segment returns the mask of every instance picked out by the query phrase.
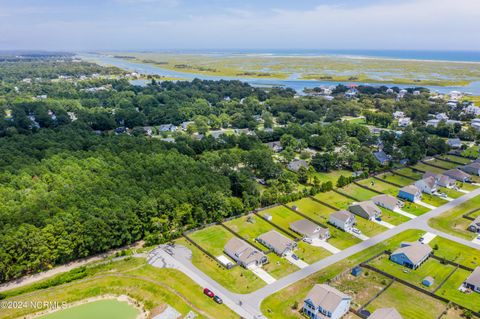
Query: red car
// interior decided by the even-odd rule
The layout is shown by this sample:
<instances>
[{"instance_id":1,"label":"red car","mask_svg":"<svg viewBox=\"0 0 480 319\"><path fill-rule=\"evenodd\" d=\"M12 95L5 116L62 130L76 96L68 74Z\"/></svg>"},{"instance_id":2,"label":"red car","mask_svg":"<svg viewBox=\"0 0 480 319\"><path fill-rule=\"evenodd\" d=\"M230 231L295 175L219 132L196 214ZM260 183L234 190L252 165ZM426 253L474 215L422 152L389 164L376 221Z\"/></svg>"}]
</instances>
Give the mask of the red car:
<instances>
[{"instance_id":1,"label":"red car","mask_svg":"<svg viewBox=\"0 0 480 319\"><path fill-rule=\"evenodd\" d=\"M209 297L212 298L216 295L212 292L212 291L207 288L204 288L203 293Z\"/></svg>"}]
</instances>

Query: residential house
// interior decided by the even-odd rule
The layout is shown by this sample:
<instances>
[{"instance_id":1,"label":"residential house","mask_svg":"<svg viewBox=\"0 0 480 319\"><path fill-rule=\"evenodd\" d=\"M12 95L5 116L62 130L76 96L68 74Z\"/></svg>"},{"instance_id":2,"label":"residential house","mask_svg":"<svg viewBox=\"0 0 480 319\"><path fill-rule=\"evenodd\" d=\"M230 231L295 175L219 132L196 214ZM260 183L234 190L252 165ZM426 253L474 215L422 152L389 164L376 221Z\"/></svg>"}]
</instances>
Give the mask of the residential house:
<instances>
[{"instance_id":1,"label":"residential house","mask_svg":"<svg viewBox=\"0 0 480 319\"><path fill-rule=\"evenodd\" d=\"M263 234L256 238L258 242L270 249L278 255L280 256L284 256L295 249L297 245L294 241L281 234L275 230L272 230Z\"/></svg>"},{"instance_id":2,"label":"residential house","mask_svg":"<svg viewBox=\"0 0 480 319\"><path fill-rule=\"evenodd\" d=\"M431 177L435 178L436 184L439 186L449 188L455 188L456 186L456 180L453 179L448 176L431 172L425 172L422 178L425 179Z\"/></svg>"},{"instance_id":3,"label":"residential house","mask_svg":"<svg viewBox=\"0 0 480 319\"><path fill-rule=\"evenodd\" d=\"M328 318L333 319L339 319L349 312L349 310L352 299L351 297L328 285L324 284L316 284L310 291L304 301L304 305L302 311L306 316L312 319L324 319Z\"/></svg>"},{"instance_id":4,"label":"residential house","mask_svg":"<svg viewBox=\"0 0 480 319\"><path fill-rule=\"evenodd\" d=\"M184 121L186 122L182 122L180 125L182 130L185 131L188 129L188 126L193 125L194 125L194 122L192 121Z\"/></svg>"},{"instance_id":5,"label":"residential house","mask_svg":"<svg viewBox=\"0 0 480 319\"><path fill-rule=\"evenodd\" d=\"M403 318L395 308L381 308L376 310L367 318L370 319L403 319Z\"/></svg>"},{"instance_id":6,"label":"residential house","mask_svg":"<svg viewBox=\"0 0 480 319\"><path fill-rule=\"evenodd\" d=\"M432 120L428 120L426 123L426 126L432 126L436 128L440 122L440 120L436 119L430 119Z\"/></svg>"},{"instance_id":7,"label":"residential house","mask_svg":"<svg viewBox=\"0 0 480 319\"><path fill-rule=\"evenodd\" d=\"M471 179L471 175L468 174L459 169L450 169L452 170L445 171L443 174L457 181L464 182L469 182Z\"/></svg>"},{"instance_id":8,"label":"residential house","mask_svg":"<svg viewBox=\"0 0 480 319\"><path fill-rule=\"evenodd\" d=\"M159 126L159 132L174 132L178 129L177 128L175 125L171 124L164 124Z\"/></svg>"},{"instance_id":9,"label":"residential house","mask_svg":"<svg viewBox=\"0 0 480 319\"><path fill-rule=\"evenodd\" d=\"M371 200L378 206L388 209L392 211L398 210L404 206L404 203L400 200L390 195L385 194L381 194L381 195L374 196Z\"/></svg>"},{"instance_id":10,"label":"residential house","mask_svg":"<svg viewBox=\"0 0 480 319\"><path fill-rule=\"evenodd\" d=\"M368 220L372 220L380 217L382 212L380 208L374 204L371 200L367 200L369 201L365 201L356 203L354 203L348 207L349 211L356 215Z\"/></svg>"},{"instance_id":11,"label":"residential house","mask_svg":"<svg viewBox=\"0 0 480 319\"><path fill-rule=\"evenodd\" d=\"M296 172L298 172L302 166L303 167L308 168L309 165L308 164L305 160L294 160L288 164L287 167L290 170Z\"/></svg>"},{"instance_id":12,"label":"residential house","mask_svg":"<svg viewBox=\"0 0 480 319\"><path fill-rule=\"evenodd\" d=\"M224 248L224 252L240 265L246 268L254 266L260 266L268 262L267 256L262 252L256 249L244 241L236 237L234 237L228 241Z\"/></svg>"},{"instance_id":13,"label":"residential house","mask_svg":"<svg viewBox=\"0 0 480 319\"><path fill-rule=\"evenodd\" d=\"M411 202L414 202L421 199L421 191L414 185L410 185L403 187L399 190L398 197L407 200Z\"/></svg>"},{"instance_id":14,"label":"residential house","mask_svg":"<svg viewBox=\"0 0 480 319\"><path fill-rule=\"evenodd\" d=\"M393 117L396 119L400 119L405 117L405 116L404 112L400 111L397 111L393 113ZM392 91L393 93L393 90Z\"/></svg>"},{"instance_id":15,"label":"residential house","mask_svg":"<svg viewBox=\"0 0 480 319\"><path fill-rule=\"evenodd\" d=\"M452 138L447 140L447 144L452 148L456 148L455 149L461 148L462 144L461 140L458 138Z\"/></svg>"},{"instance_id":16,"label":"residential house","mask_svg":"<svg viewBox=\"0 0 480 319\"><path fill-rule=\"evenodd\" d=\"M421 264L427 260L432 252L432 249L429 245L418 242L408 243L406 242L401 244L401 247L395 250L390 256L390 260L396 263L409 268L413 269L417 269Z\"/></svg>"},{"instance_id":17,"label":"residential house","mask_svg":"<svg viewBox=\"0 0 480 319\"><path fill-rule=\"evenodd\" d=\"M450 118L444 113L437 113L435 116L436 119L438 120L442 120L446 121Z\"/></svg>"},{"instance_id":18,"label":"residential house","mask_svg":"<svg viewBox=\"0 0 480 319\"><path fill-rule=\"evenodd\" d=\"M477 216L474 221L473 220L469 226L468 225L468 230L476 233L480 233L480 216Z\"/></svg>"},{"instance_id":19,"label":"residential house","mask_svg":"<svg viewBox=\"0 0 480 319\"><path fill-rule=\"evenodd\" d=\"M411 118L409 117L403 117L405 118L400 118L398 121L398 125L401 127L406 127L410 125L411 123Z\"/></svg>"},{"instance_id":20,"label":"residential house","mask_svg":"<svg viewBox=\"0 0 480 319\"><path fill-rule=\"evenodd\" d=\"M301 219L290 224L290 229L299 234L303 236L306 241L311 241L315 239L327 240L330 236L329 228L324 228L306 219Z\"/></svg>"},{"instance_id":21,"label":"residential house","mask_svg":"<svg viewBox=\"0 0 480 319\"><path fill-rule=\"evenodd\" d=\"M464 287L480 293L480 266L477 266L475 269L464 282Z\"/></svg>"},{"instance_id":22,"label":"residential house","mask_svg":"<svg viewBox=\"0 0 480 319\"><path fill-rule=\"evenodd\" d=\"M469 174L477 176L480 176L480 163L478 162L473 162L471 163L460 167L463 171Z\"/></svg>"},{"instance_id":23,"label":"residential house","mask_svg":"<svg viewBox=\"0 0 480 319\"><path fill-rule=\"evenodd\" d=\"M386 154L384 151L377 151L379 152L374 152L373 154L377 160L381 165L387 165L391 159L391 156Z\"/></svg>"},{"instance_id":24,"label":"residential house","mask_svg":"<svg viewBox=\"0 0 480 319\"><path fill-rule=\"evenodd\" d=\"M267 146L272 150L277 153L281 152L283 150L283 146L281 145L280 141L275 141L267 143Z\"/></svg>"},{"instance_id":25,"label":"residential house","mask_svg":"<svg viewBox=\"0 0 480 319\"><path fill-rule=\"evenodd\" d=\"M330 214L329 218L329 222L330 224L347 232L351 231L356 222L356 220L355 215L354 215L348 211L344 210L340 210Z\"/></svg>"},{"instance_id":26,"label":"residential house","mask_svg":"<svg viewBox=\"0 0 480 319\"><path fill-rule=\"evenodd\" d=\"M415 182L415 186L422 192L428 194L433 194L437 192L437 188L436 181L435 177L431 176L426 178L425 178Z\"/></svg>"},{"instance_id":27,"label":"residential house","mask_svg":"<svg viewBox=\"0 0 480 319\"><path fill-rule=\"evenodd\" d=\"M474 115L475 116L479 116L480 114L480 107L478 106L473 105L475 104L470 104L464 109L465 113Z\"/></svg>"},{"instance_id":28,"label":"residential house","mask_svg":"<svg viewBox=\"0 0 480 319\"><path fill-rule=\"evenodd\" d=\"M169 137L165 138L161 138L160 140L168 143L173 143L175 142L175 138Z\"/></svg>"}]
</instances>

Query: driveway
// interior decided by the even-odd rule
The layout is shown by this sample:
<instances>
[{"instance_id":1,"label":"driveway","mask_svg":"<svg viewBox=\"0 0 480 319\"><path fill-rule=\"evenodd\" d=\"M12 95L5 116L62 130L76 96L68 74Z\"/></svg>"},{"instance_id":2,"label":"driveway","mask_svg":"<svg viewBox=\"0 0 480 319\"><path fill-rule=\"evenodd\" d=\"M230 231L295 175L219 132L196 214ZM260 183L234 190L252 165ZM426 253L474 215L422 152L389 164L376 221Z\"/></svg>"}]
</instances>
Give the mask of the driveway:
<instances>
[{"instance_id":1,"label":"driveway","mask_svg":"<svg viewBox=\"0 0 480 319\"><path fill-rule=\"evenodd\" d=\"M363 234L359 234L352 232L354 231L351 231L347 232L358 238L362 240L363 241L365 241L369 239L369 237Z\"/></svg>"},{"instance_id":2,"label":"driveway","mask_svg":"<svg viewBox=\"0 0 480 319\"><path fill-rule=\"evenodd\" d=\"M415 203L430 209L432 210L438 208L434 206L426 203L422 201L418 200L417 200L413 203Z\"/></svg>"},{"instance_id":3,"label":"driveway","mask_svg":"<svg viewBox=\"0 0 480 319\"><path fill-rule=\"evenodd\" d=\"M251 271L258 277L268 284L270 284L276 281L276 279L270 275L270 274L260 267L256 266L252 266L247 268Z\"/></svg>"},{"instance_id":4,"label":"driveway","mask_svg":"<svg viewBox=\"0 0 480 319\"><path fill-rule=\"evenodd\" d=\"M382 220L383 221L379 221L374 219L373 222L374 222L389 229L392 229L396 227L396 226Z\"/></svg>"},{"instance_id":5,"label":"driveway","mask_svg":"<svg viewBox=\"0 0 480 319\"><path fill-rule=\"evenodd\" d=\"M317 247L321 247L327 250L333 254L336 254L340 252L341 250L335 247L329 243L323 240L318 239L314 239L311 244L313 246Z\"/></svg>"},{"instance_id":6,"label":"driveway","mask_svg":"<svg viewBox=\"0 0 480 319\"><path fill-rule=\"evenodd\" d=\"M290 251L284 258L288 260L291 263L295 265L301 269L305 268L306 267L310 265L304 261L300 259L296 259L292 257L292 253Z\"/></svg>"},{"instance_id":7,"label":"driveway","mask_svg":"<svg viewBox=\"0 0 480 319\"><path fill-rule=\"evenodd\" d=\"M417 217L417 216L404 211L402 209L398 208L397 207L394 211L394 212L404 216L408 218L413 219Z\"/></svg>"},{"instance_id":8,"label":"driveway","mask_svg":"<svg viewBox=\"0 0 480 319\"><path fill-rule=\"evenodd\" d=\"M437 235L429 232L426 233L422 236L423 240L422 242L425 244L427 244L431 242L431 240L433 240L436 236L437 238Z\"/></svg>"}]
</instances>

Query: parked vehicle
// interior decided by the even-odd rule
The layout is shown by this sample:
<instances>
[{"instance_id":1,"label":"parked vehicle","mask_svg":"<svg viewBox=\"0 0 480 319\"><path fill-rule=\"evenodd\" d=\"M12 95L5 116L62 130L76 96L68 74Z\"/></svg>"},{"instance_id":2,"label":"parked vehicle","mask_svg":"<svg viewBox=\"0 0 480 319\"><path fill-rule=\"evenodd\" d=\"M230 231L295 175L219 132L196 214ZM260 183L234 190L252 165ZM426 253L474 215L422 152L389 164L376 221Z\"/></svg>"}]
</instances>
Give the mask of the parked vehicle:
<instances>
[{"instance_id":1,"label":"parked vehicle","mask_svg":"<svg viewBox=\"0 0 480 319\"><path fill-rule=\"evenodd\" d=\"M212 298L216 295L212 292L212 291L207 288L204 288L203 293L209 297Z\"/></svg>"},{"instance_id":2,"label":"parked vehicle","mask_svg":"<svg viewBox=\"0 0 480 319\"><path fill-rule=\"evenodd\" d=\"M303 241L309 244L313 244L311 243L313 242L311 238L306 238L308 237L304 238L303 237Z\"/></svg>"},{"instance_id":3,"label":"parked vehicle","mask_svg":"<svg viewBox=\"0 0 480 319\"><path fill-rule=\"evenodd\" d=\"M299 258L296 254L292 254L291 257L295 260L299 260Z\"/></svg>"},{"instance_id":4,"label":"parked vehicle","mask_svg":"<svg viewBox=\"0 0 480 319\"><path fill-rule=\"evenodd\" d=\"M376 217L375 220L380 222L383 220L379 217Z\"/></svg>"},{"instance_id":5,"label":"parked vehicle","mask_svg":"<svg viewBox=\"0 0 480 319\"><path fill-rule=\"evenodd\" d=\"M360 234L359 235L363 233L358 229L356 228L352 228L352 232L356 234Z\"/></svg>"},{"instance_id":6,"label":"parked vehicle","mask_svg":"<svg viewBox=\"0 0 480 319\"><path fill-rule=\"evenodd\" d=\"M223 300L218 296L216 294L213 298L213 299L216 303L221 304L223 303Z\"/></svg>"}]
</instances>

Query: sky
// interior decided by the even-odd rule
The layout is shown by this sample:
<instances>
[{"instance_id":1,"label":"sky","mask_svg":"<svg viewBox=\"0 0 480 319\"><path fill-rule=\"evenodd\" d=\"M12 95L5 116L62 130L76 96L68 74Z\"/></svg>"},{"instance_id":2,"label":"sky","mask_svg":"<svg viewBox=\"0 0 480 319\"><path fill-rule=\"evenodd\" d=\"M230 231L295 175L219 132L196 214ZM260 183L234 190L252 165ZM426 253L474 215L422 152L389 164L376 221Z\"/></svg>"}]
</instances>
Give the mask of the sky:
<instances>
[{"instance_id":1,"label":"sky","mask_svg":"<svg viewBox=\"0 0 480 319\"><path fill-rule=\"evenodd\" d=\"M188 49L357 49L451 50L480 51L480 0L279 0L26 0L0 0L0 50L25 49L80 51L99 50L115 50L120 51L137 50Z\"/></svg>"}]
</instances>

